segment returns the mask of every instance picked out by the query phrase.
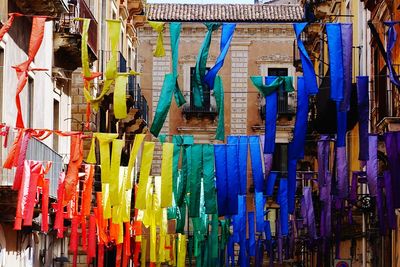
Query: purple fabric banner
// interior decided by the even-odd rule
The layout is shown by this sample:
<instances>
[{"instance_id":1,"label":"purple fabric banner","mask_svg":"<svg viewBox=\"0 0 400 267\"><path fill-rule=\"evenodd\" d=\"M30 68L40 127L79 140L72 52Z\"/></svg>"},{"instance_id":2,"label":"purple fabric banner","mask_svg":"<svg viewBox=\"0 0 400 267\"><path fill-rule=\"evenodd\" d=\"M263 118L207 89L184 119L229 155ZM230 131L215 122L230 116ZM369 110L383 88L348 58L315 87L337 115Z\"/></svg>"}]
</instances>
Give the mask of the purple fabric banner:
<instances>
[{"instance_id":1,"label":"purple fabric banner","mask_svg":"<svg viewBox=\"0 0 400 267\"><path fill-rule=\"evenodd\" d=\"M386 196L386 205L387 211L388 225L389 229L396 229L396 219L395 210L393 202L394 197L392 187L393 182L392 181L392 177L390 172L385 170L384 175L385 190Z\"/></svg>"},{"instance_id":2,"label":"purple fabric banner","mask_svg":"<svg viewBox=\"0 0 400 267\"><path fill-rule=\"evenodd\" d=\"M321 134L320 139L318 142L318 178L319 188L320 188L326 184L326 175L329 170L329 159L330 145L329 136L327 135L322 135Z\"/></svg>"},{"instance_id":3,"label":"purple fabric banner","mask_svg":"<svg viewBox=\"0 0 400 267\"><path fill-rule=\"evenodd\" d=\"M316 227L315 220L314 210L313 205L311 188L309 187L304 187L303 189L303 193L305 210L305 214L304 214L307 219L307 225L308 229L309 237L314 240L317 239Z\"/></svg>"},{"instance_id":4,"label":"purple fabric banner","mask_svg":"<svg viewBox=\"0 0 400 267\"><path fill-rule=\"evenodd\" d=\"M399 165L400 159L400 132L388 132L384 134L386 150L388 159L391 179L391 188L396 191L393 192L393 208L400 208L400 164Z\"/></svg>"},{"instance_id":5,"label":"purple fabric banner","mask_svg":"<svg viewBox=\"0 0 400 267\"><path fill-rule=\"evenodd\" d=\"M378 185L377 189L376 200L376 206L378 214L379 224L380 233L381 235L385 235L386 231L386 222L384 213L385 213L384 203L383 198L383 194L382 190L384 186Z\"/></svg>"},{"instance_id":6,"label":"purple fabric banner","mask_svg":"<svg viewBox=\"0 0 400 267\"><path fill-rule=\"evenodd\" d=\"M337 181L338 195L339 199L343 199L347 198L348 194L349 185L348 172L348 168L346 156L346 147L337 147L336 151L337 167Z\"/></svg>"},{"instance_id":7,"label":"purple fabric banner","mask_svg":"<svg viewBox=\"0 0 400 267\"><path fill-rule=\"evenodd\" d=\"M358 107L357 112L358 110L359 134L359 160L364 161L368 161L368 155L369 151L368 146L368 130L369 108L369 96L368 92L369 84L369 76L357 76L357 95Z\"/></svg>"},{"instance_id":8,"label":"purple fabric banner","mask_svg":"<svg viewBox=\"0 0 400 267\"><path fill-rule=\"evenodd\" d=\"M330 237L331 235L331 207L332 203L331 190L331 182L332 178L330 173L327 173L326 178L326 184L321 190L320 195L320 199L323 203L322 204L321 216L320 229L321 237Z\"/></svg>"},{"instance_id":9,"label":"purple fabric banner","mask_svg":"<svg viewBox=\"0 0 400 267\"><path fill-rule=\"evenodd\" d=\"M369 159L367 162L367 171L366 169L367 175L368 187L370 195L375 197L377 193L377 189L378 169L378 160L377 156L378 148L378 136L376 135L369 135Z\"/></svg>"},{"instance_id":10,"label":"purple fabric banner","mask_svg":"<svg viewBox=\"0 0 400 267\"><path fill-rule=\"evenodd\" d=\"M350 111L350 99L352 87L352 60L353 32L353 28L351 23L347 23L345 24L341 24L342 43L343 51L343 59L344 81L343 100L340 106L340 111Z\"/></svg>"}]
</instances>

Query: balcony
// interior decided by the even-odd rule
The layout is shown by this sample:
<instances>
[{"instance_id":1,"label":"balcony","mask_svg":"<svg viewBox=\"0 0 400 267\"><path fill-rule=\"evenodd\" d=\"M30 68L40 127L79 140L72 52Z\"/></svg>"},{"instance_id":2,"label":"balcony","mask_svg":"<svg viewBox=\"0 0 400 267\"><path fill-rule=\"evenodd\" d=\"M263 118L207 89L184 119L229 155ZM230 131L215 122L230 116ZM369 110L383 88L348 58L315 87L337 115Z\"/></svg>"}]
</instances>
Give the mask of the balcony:
<instances>
[{"instance_id":1,"label":"balcony","mask_svg":"<svg viewBox=\"0 0 400 267\"><path fill-rule=\"evenodd\" d=\"M11 187L14 181L15 172L15 168L10 170L2 168L3 162L7 156L16 135L15 132L10 131L9 136L8 134L7 148L1 147L1 163L0 170L1 174L0 181L0 197L2 200L0 203L0 210L3 212L0 216L0 220L13 220L15 215L15 210L18 192L11 189ZM26 157L27 160L49 161L53 162L49 172L46 176L50 181L49 196L56 199L59 174L64 168L62 156L40 141L34 138L29 141Z\"/></svg>"},{"instance_id":2,"label":"balcony","mask_svg":"<svg viewBox=\"0 0 400 267\"><path fill-rule=\"evenodd\" d=\"M75 4L69 4L68 8L69 8L68 12L62 14L59 21L55 25L54 49L55 57L55 66L73 70L81 66L81 47L82 25L82 21L76 21L75 18L90 18L90 22L88 34L89 60L92 62L97 60L97 34L98 24L86 1L82 0L77 0Z\"/></svg>"},{"instance_id":3,"label":"balcony","mask_svg":"<svg viewBox=\"0 0 400 267\"><path fill-rule=\"evenodd\" d=\"M280 92L278 96L278 101L277 108L278 116L287 116L291 117L295 115L296 111L295 104L295 97L293 93L281 92ZM259 101L259 115L264 122L265 118L265 98L260 96Z\"/></svg>"},{"instance_id":4,"label":"balcony","mask_svg":"<svg viewBox=\"0 0 400 267\"><path fill-rule=\"evenodd\" d=\"M187 121L194 117L200 118L204 118L207 117L212 119L213 120L215 119L218 113L217 107L216 104L215 97L204 91L204 106L202 107L196 107L194 104L193 95L186 93L185 96L186 103L182 106L182 113Z\"/></svg>"},{"instance_id":5,"label":"balcony","mask_svg":"<svg viewBox=\"0 0 400 267\"><path fill-rule=\"evenodd\" d=\"M21 11L23 13L29 15L38 15L58 17L68 9L68 0L34 0L36 1L28 0L16 0L15 2L18 7ZM8 1L3 1L6 2Z\"/></svg>"}]
</instances>

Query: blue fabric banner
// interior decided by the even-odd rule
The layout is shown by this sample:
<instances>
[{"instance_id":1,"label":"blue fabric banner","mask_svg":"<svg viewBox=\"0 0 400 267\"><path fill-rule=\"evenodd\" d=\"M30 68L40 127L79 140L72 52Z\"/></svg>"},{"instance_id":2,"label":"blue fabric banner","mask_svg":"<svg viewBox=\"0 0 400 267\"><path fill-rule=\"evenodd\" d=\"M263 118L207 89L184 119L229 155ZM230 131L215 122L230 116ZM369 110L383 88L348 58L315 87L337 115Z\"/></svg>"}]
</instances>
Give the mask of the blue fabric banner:
<instances>
[{"instance_id":1,"label":"blue fabric banner","mask_svg":"<svg viewBox=\"0 0 400 267\"><path fill-rule=\"evenodd\" d=\"M246 199L246 195L241 195L243 196L239 196L238 213L239 221L240 221L239 230L239 243L240 247L239 258L240 266L249 266L247 254L246 239L246 218L247 220L246 211L246 204L247 206Z\"/></svg>"},{"instance_id":2,"label":"blue fabric banner","mask_svg":"<svg viewBox=\"0 0 400 267\"><path fill-rule=\"evenodd\" d=\"M227 144L226 154L227 158L227 177L228 177L227 181L228 187L227 186L228 194L228 215L236 215L238 212L238 205L239 181L239 173L238 150L238 145L233 145Z\"/></svg>"},{"instance_id":3,"label":"blue fabric banner","mask_svg":"<svg viewBox=\"0 0 400 267\"><path fill-rule=\"evenodd\" d=\"M255 195L255 202L256 220L256 232L261 233L264 231L264 213L265 199L263 195L263 192L256 192Z\"/></svg>"},{"instance_id":4,"label":"blue fabric banner","mask_svg":"<svg viewBox=\"0 0 400 267\"><path fill-rule=\"evenodd\" d=\"M279 214L280 218L280 234L283 236L287 236L289 232L289 228L288 225L289 221L288 206L288 180L284 178L280 178L280 183L278 197L278 203L280 206Z\"/></svg>"},{"instance_id":5,"label":"blue fabric banner","mask_svg":"<svg viewBox=\"0 0 400 267\"><path fill-rule=\"evenodd\" d=\"M214 147L215 161L216 183L217 194L218 212L218 216L223 216L228 214L228 207L230 203L228 201L228 185L227 168L226 149L226 145L222 144L215 144Z\"/></svg>"},{"instance_id":6,"label":"blue fabric banner","mask_svg":"<svg viewBox=\"0 0 400 267\"><path fill-rule=\"evenodd\" d=\"M259 136L249 136L250 151L251 161L252 172L254 184L255 192L261 192L262 194L264 187L264 180L263 173L261 156L260 143Z\"/></svg>"},{"instance_id":7,"label":"blue fabric banner","mask_svg":"<svg viewBox=\"0 0 400 267\"><path fill-rule=\"evenodd\" d=\"M302 159L304 156L304 150L306 138L307 131L308 105L308 94L305 88L305 82L303 77L299 76L297 80L297 105L296 118L293 136L293 139L289 146L289 153L288 155L289 159Z\"/></svg>"},{"instance_id":8,"label":"blue fabric banner","mask_svg":"<svg viewBox=\"0 0 400 267\"><path fill-rule=\"evenodd\" d=\"M397 75L395 70L393 66L392 51L395 46L397 38L397 33L394 27L396 24L400 23L399 21L394 21L396 22L385 22L385 25L389 26L389 28L387 32L387 52L386 50L387 58L387 63L389 70L390 76L389 74L390 80L391 82L400 89L400 80L398 75Z\"/></svg>"},{"instance_id":9,"label":"blue fabric banner","mask_svg":"<svg viewBox=\"0 0 400 267\"><path fill-rule=\"evenodd\" d=\"M247 169L248 147L248 136L228 136L227 139L227 143L230 144L234 144L238 145L239 169L239 195L246 195L247 191Z\"/></svg>"},{"instance_id":10,"label":"blue fabric banner","mask_svg":"<svg viewBox=\"0 0 400 267\"><path fill-rule=\"evenodd\" d=\"M265 121L265 133L264 150L264 154L273 154L275 147L276 128L277 110L278 91L275 91L269 95L265 97L266 107L265 105L266 110ZM265 81L267 85L271 84L275 79L275 77L271 76L267 77Z\"/></svg>"},{"instance_id":11,"label":"blue fabric banner","mask_svg":"<svg viewBox=\"0 0 400 267\"><path fill-rule=\"evenodd\" d=\"M287 189L287 194L288 210L290 214L293 214L295 209L295 203L296 183L296 174L297 160L295 159L289 159L288 162L288 170Z\"/></svg>"},{"instance_id":12,"label":"blue fabric banner","mask_svg":"<svg viewBox=\"0 0 400 267\"><path fill-rule=\"evenodd\" d=\"M301 39L301 34L305 28L306 28L308 23L307 22L303 22L301 23L294 23L293 25L296 36L298 48L299 49L302 65L305 84L307 84L307 90L308 94L313 94L313 95L318 93L318 89L315 71L314 66L310 59L305 47Z\"/></svg>"},{"instance_id":13,"label":"blue fabric banner","mask_svg":"<svg viewBox=\"0 0 400 267\"><path fill-rule=\"evenodd\" d=\"M329 63L330 73L330 93L331 99L337 102L343 101L344 97L344 77L343 54L342 39L341 28L341 24L337 23L326 23L326 29L328 40Z\"/></svg>"},{"instance_id":14,"label":"blue fabric banner","mask_svg":"<svg viewBox=\"0 0 400 267\"><path fill-rule=\"evenodd\" d=\"M270 222L269 220L265 220L264 223L264 228L266 239L267 240L269 241L272 240L272 235L271 231Z\"/></svg>"},{"instance_id":15,"label":"blue fabric banner","mask_svg":"<svg viewBox=\"0 0 400 267\"><path fill-rule=\"evenodd\" d=\"M336 146L339 147L345 147L346 145L346 141L347 123L347 111L340 111L340 104L341 103L337 102L337 139Z\"/></svg>"},{"instance_id":16,"label":"blue fabric banner","mask_svg":"<svg viewBox=\"0 0 400 267\"><path fill-rule=\"evenodd\" d=\"M224 63L225 58L230 46L231 41L235 30L236 24L232 23L223 23L222 25L222 29L220 45L220 54L217 59L215 64L207 73L204 78L205 83L209 86L210 90L214 88L214 84L215 78L218 72L222 67Z\"/></svg>"},{"instance_id":17,"label":"blue fabric banner","mask_svg":"<svg viewBox=\"0 0 400 267\"><path fill-rule=\"evenodd\" d=\"M273 191L275 183L278 173L278 172L273 171L272 173L271 171L267 179L266 188L265 193L267 197L272 197L273 193Z\"/></svg>"},{"instance_id":18,"label":"blue fabric banner","mask_svg":"<svg viewBox=\"0 0 400 267\"><path fill-rule=\"evenodd\" d=\"M249 238L248 255L254 257L256 253L255 252L255 247L256 243L255 238L255 229L254 212L248 212L248 222L249 234Z\"/></svg>"},{"instance_id":19,"label":"blue fabric banner","mask_svg":"<svg viewBox=\"0 0 400 267\"><path fill-rule=\"evenodd\" d=\"M352 63L353 55L352 57L353 45L353 28L352 23L345 23L341 25L342 42L343 54L343 68L344 72L343 75L344 79L343 96L344 98L342 102L340 107L340 111L350 111L350 99L352 87Z\"/></svg>"}]
</instances>

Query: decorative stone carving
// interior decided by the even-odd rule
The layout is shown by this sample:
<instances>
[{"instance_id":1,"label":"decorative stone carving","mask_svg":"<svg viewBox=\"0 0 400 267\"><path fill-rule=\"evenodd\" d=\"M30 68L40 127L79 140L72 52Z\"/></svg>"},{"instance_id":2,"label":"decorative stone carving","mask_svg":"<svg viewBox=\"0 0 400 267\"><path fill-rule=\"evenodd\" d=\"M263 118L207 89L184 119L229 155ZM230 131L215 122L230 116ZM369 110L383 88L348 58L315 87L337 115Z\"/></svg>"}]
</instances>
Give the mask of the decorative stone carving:
<instances>
[{"instance_id":1,"label":"decorative stone carving","mask_svg":"<svg viewBox=\"0 0 400 267\"><path fill-rule=\"evenodd\" d=\"M293 57L288 55L272 54L274 55L262 56L257 58L256 63L259 65L272 62L277 63L289 63L293 61Z\"/></svg>"}]
</instances>

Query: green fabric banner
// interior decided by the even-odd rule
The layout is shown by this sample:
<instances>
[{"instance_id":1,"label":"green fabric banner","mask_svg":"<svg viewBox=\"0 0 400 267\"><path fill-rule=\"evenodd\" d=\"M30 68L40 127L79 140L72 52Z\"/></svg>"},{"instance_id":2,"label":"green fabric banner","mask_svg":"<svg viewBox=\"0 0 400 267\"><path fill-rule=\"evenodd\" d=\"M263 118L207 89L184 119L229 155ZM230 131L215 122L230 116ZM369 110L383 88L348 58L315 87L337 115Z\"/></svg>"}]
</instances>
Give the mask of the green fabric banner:
<instances>
[{"instance_id":1,"label":"green fabric banner","mask_svg":"<svg viewBox=\"0 0 400 267\"><path fill-rule=\"evenodd\" d=\"M191 150L191 158L189 186L190 203L189 210L189 217L200 217L200 203L201 185L202 163L203 165L202 158L202 144L193 144Z\"/></svg>"},{"instance_id":2,"label":"green fabric banner","mask_svg":"<svg viewBox=\"0 0 400 267\"><path fill-rule=\"evenodd\" d=\"M293 77L289 76L277 76L275 80L270 84L269 85L265 85L263 81L266 77L258 76L251 76L250 78L253 84L264 97L268 96L269 95L273 92L277 90L281 87L287 92L291 92L294 91L293 84Z\"/></svg>"},{"instance_id":3,"label":"green fabric banner","mask_svg":"<svg viewBox=\"0 0 400 267\"><path fill-rule=\"evenodd\" d=\"M205 84L203 81L205 76L207 59L209 54L209 50L211 42L212 32L218 29L221 25L221 23L214 23L208 22L210 23L204 23L207 28L207 32L201 47L198 54L195 68L194 79L194 83L193 81L194 87L193 93L194 105L197 107L203 107L204 101L203 96Z\"/></svg>"},{"instance_id":4,"label":"green fabric banner","mask_svg":"<svg viewBox=\"0 0 400 267\"><path fill-rule=\"evenodd\" d=\"M174 94L175 101L178 107L180 107L186 102L184 96L183 96L178 84L178 64L179 42L181 23L171 23L170 28L171 41L172 59L172 66L173 72L165 75L160 97L157 106L156 111L152 125L150 131L157 138L159 134L168 114L171 105L172 99L172 94Z\"/></svg>"},{"instance_id":5,"label":"green fabric banner","mask_svg":"<svg viewBox=\"0 0 400 267\"><path fill-rule=\"evenodd\" d=\"M224 141L225 139L224 117L224 92L222 80L220 76L217 76L214 83L214 94L216 101L218 112L218 124L216 132L216 136L215 139L218 140Z\"/></svg>"},{"instance_id":6,"label":"green fabric banner","mask_svg":"<svg viewBox=\"0 0 400 267\"><path fill-rule=\"evenodd\" d=\"M216 193L215 183L214 166L214 149L213 145L209 144L205 144L202 148L202 152L203 160L202 159L203 167L203 185L204 189L205 209L206 214L217 214Z\"/></svg>"}]
</instances>

